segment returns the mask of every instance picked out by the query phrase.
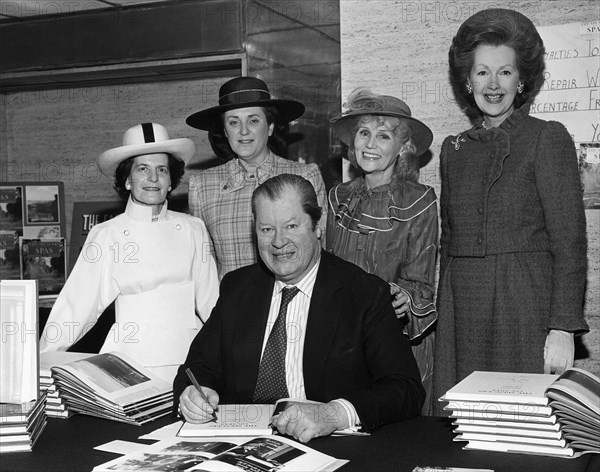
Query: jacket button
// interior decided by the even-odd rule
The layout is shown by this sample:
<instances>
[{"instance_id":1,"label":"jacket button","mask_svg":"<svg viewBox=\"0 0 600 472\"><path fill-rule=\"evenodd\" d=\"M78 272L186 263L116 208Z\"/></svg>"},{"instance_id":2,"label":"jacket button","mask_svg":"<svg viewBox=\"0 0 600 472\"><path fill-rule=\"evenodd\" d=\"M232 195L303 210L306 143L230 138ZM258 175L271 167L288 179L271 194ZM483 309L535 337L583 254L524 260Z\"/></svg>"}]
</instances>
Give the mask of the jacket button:
<instances>
[{"instance_id":1,"label":"jacket button","mask_svg":"<svg viewBox=\"0 0 600 472\"><path fill-rule=\"evenodd\" d=\"M479 207L477 210L478 213L481 214L482 214L484 210L483 211L483 207Z\"/></svg>"},{"instance_id":2,"label":"jacket button","mask_svg":"<svg viewBox=\"0 0 600 472\"><path fill-rule=\"evenodd\" d=\"M477 239L477 244L481 245L483 241L484 240L480 237L478 238Z\"/></svg>"},{"instance_id":3,"label":"jacket button","mask_svg":"<svg viewBox=\"0 0 600 472\"><path fill-rule=\"evenodd\" d=\"M129 235L129 231L128 230L124 230L123 233L126 237L127 236Z\"/></svg>"},{"instance_id":4,"label":"jacket button","mask_svg":"<svg viewBox=\"0 0 600 472\"><path fill-rule=\"evenodd\" d=\"M178 230L182 229L181 228L181 225L179 224L177 224L175 228Z\"/></svg>"}]
</instances>

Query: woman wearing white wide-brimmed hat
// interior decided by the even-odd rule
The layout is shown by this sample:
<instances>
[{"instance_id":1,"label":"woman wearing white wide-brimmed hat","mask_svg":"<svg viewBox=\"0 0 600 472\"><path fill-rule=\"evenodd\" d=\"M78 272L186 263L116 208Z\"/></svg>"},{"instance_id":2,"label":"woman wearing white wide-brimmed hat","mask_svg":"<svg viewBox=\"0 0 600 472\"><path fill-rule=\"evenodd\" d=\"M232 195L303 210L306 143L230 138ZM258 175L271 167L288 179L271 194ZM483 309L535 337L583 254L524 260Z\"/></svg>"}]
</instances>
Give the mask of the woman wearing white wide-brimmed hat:
<instances>
[{"instance_id":1,"label":"woman wearing white wide-brimmed hat","mask_svg":"<svg viewBox=\"0 0 600 472\"><path fill-rule=\"evenodd\" d=\"M128 201L125 212L92 228L71 274L54 305L41 337L41 351L66 350L91 328L108 305L115 301L115 323L101 348L101 352L119 351L168 381L172 382L178 367L185 359L190 343L210 314L218 296L218 279L214 260L209 251L209 235L201 219L167 209L167 196L179 183L185 167L194 157L195 147L189 138L171 139L165 127L155 123L144 123L128 129L123 138L123 145L105 152L97 160L102 173L114 179L115 190Z\"/></svg>"}]
</instances>

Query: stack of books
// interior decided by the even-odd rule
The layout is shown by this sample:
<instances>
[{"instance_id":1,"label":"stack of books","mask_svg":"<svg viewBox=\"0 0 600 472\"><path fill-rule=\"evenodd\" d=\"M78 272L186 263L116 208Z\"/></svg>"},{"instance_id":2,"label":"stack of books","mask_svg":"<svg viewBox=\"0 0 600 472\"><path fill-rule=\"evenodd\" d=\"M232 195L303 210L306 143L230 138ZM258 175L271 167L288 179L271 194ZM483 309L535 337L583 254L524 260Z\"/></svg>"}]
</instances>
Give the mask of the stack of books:
<instances>
[{"instance_id":1,"label":"stack of books","mask_svg":"<svg viewBox=\"0 0 600 472\"><path fill-rule=\"evenodd\" d=\"M8 403L0 403L0 453L28 451L31 451L35 443L46 425L46 417L44 411L45 398L42 394L37 401L32 401L18 404Z\"/></svg>"},{"instance_id":2,"label":"stack of books","mask_svg":"<svg viewBox=\"0 0 600 472\"><path fill-rule=\"evenodd\" d=\"M94 355L68 363L51 367L53 381L57 388L59 397L64 401L69 411L137 425L140 425L171 413L173 402L172 386L122 354L115 352Z\"/></svg>"},{"instance_id":3,"label":"stack of books","mask_svg":"<svg viewBox=\"0 0 600 472\"><path fill-rule=\"evenodd\" d=\"M45 408L46 416L54 418L65 419L71 417L74 413L68 409L66 402L61 397L52 377L51 368L57 366L92 356L94 354L85 353L58 351L40 353L40 390L46 392L46 404Z\"/></svg>"},{"instance_id":4,"label":"stack of books","mask_svg":"<svg viewBox=\"0 0 600 472\"><path fill-rule=\"evenodd\" d=\"M600 452L600 379L580 369L568 369L561 377L556 375L475 371L448 391L440 400L449 403L443 408L449 412L455 426L456 441L467 441L466 449L538 454L561 457L575 457L587 452ZM565 380L569 389L565 392Z\"/></svg>"}]
</instances>

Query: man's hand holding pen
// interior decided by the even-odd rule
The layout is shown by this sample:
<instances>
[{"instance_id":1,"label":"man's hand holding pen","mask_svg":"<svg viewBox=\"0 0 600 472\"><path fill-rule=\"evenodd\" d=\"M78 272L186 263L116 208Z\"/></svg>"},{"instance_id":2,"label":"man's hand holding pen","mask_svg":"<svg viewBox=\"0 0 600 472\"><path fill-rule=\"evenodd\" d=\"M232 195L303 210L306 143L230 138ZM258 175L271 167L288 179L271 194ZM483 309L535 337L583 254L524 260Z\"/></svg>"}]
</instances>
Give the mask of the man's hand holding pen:
<instances>
[{"instance_id":1,"label":"man's hand holding pen","mask_svg":"<svg viewBox=\"0 0 600 472\"><path fill-rule=\"evenodd\" d=\"M200 386L189 369L187 369L187 373L193 383L185 389L180 396L180 410L185 420L191 423L203 423L217 420L216 412L219 402L219 396L217 392L210 388Z\"/></svg>"}]
</instances>

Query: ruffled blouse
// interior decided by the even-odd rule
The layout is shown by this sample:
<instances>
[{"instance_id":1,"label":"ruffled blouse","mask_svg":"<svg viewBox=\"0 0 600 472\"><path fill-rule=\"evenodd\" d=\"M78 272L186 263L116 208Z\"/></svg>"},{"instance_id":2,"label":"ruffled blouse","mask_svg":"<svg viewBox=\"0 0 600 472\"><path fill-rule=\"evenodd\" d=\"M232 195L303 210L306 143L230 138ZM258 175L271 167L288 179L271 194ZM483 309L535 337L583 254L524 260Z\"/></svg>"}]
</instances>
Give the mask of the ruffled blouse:
<instances>
[{"instance_id":1,"label":"ruffled blouse","mask_svg":"<svg viewBox=\"0 0 600 472\"><path fill-rule=\"evenodd\" d=\"M387 282L396 284L406 292L410 298L411 312L405 330L411 339L418 337L437 319L434 303L434 285L438 230L436 197L433 188L414 182L399 181L369 189L362 176L349 182L338 185L330 190L329 195L327 250L359 266L368 272L379 276Z\"/></svg>"}]
</instances>

